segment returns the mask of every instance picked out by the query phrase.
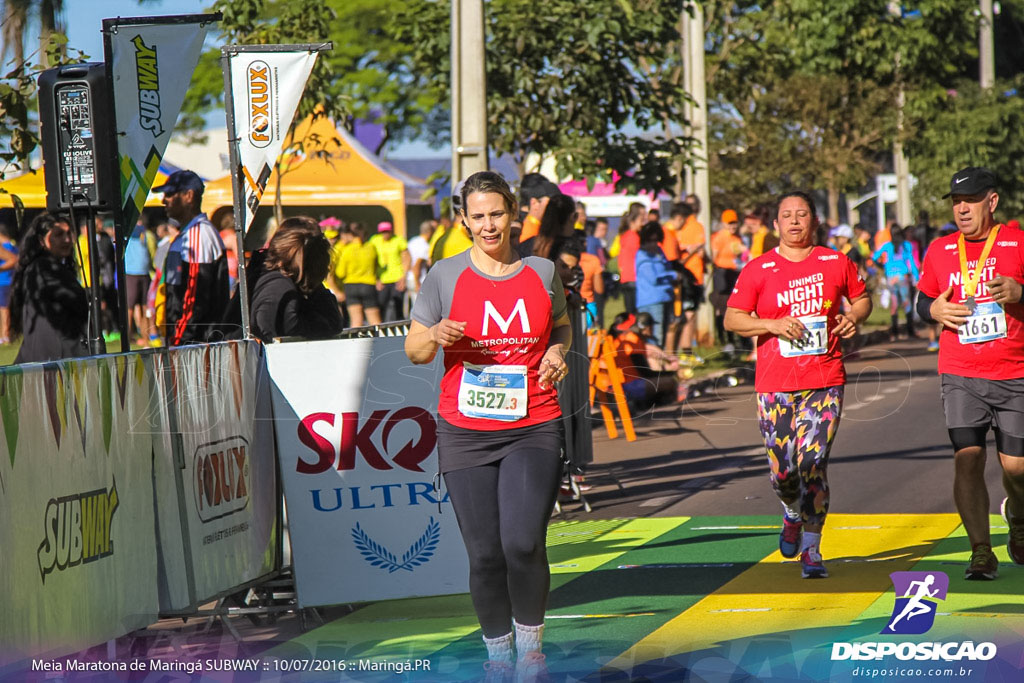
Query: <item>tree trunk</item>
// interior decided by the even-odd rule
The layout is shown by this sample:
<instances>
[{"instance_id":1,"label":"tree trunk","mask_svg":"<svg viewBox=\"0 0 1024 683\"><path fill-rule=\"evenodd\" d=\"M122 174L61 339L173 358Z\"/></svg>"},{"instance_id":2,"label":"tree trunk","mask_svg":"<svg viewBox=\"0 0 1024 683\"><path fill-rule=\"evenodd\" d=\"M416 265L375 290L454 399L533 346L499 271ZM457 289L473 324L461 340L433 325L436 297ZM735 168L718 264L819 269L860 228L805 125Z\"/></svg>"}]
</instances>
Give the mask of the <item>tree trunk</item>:
<instances>
[{"instance_id":1,"label":"tree trunk","mask_svg":"<svg viewBox=\"0 0 1024 683\"><path fill-rule=\"evenodd\" d=\"M839 222L839 196L840 192L834 183L829 183L827 191L828 195L828 220L831 226L836 226Z\"/></svg>"},{"instance_id":2,"label":"tree trunk","mask_svg":"<svg viewBox=\"0 0 1024 683\"><path fill-rule=\"evenodd\" d=\"M284 219L283 213L282 190L282 177L284 170L279 162L276 167L278 171L277 175L275 196L274 209L274 214L276 223L275 228L276 229ZM271 236L268 233L267 238L268 242Z\"/></svg>"},{"instance_id":3,"label":"tree trunk","mask_svg":"<svg viewBox=\"0 0 1024 683\"><path fill-rule=\"evenodd\" d=\"M380 142L374 151L375 156L380 156L385 146L390 138L390 130L387 126L383 126L383 131L382 138Z\"/></svg>"}]
</instances>

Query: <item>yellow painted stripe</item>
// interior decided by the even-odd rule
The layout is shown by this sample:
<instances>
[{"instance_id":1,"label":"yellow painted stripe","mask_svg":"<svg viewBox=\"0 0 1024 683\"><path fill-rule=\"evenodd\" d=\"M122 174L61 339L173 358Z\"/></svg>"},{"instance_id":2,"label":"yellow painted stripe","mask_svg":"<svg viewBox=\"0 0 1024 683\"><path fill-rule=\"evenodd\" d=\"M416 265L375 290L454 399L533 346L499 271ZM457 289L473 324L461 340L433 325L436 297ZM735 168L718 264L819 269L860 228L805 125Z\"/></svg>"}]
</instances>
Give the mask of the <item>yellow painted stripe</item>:
<instances>
[{"instance_id":1,"label":"yellow painted stripe","mask_svg":"<svg viewBox=\"0 0 1024 683\"><path fill-rule=\"evenodd\" d=\"M562 574L577 574L592 571L620 556L666 533L688 521L690 517L667 517L663 518L642 518L627 520L613 520L619 523L615 527L589 535L582 535L578 538L587 540L578 544L564 542L573 538L574 529L571 524L551 525L548 536L548 554L552 575L552 590L559 584L555 576ZM603 552L594 553L595 547L604 548Z\"/></svg>"},{"instance_id":2,"label":"yellow painted stripe","mask_svg":"<svg viewBox=\"0 0 1024 683\"><path fill-rule=\"evenodd\" d=\"M802 580L798 562L786 560L776 551L637 643L607 665L612 668L627 669L643 662L708 648L739 638L811 628L845 625L857 617L891 586L889 572L909 570L933 545L953 532L960 523L957 515L830 515L823 538L822 549L830 575L828 579Z\"/></svg>"},{"instance_id":3,"label":"yellow painted stripe","mask_svg":"<svg viewBox=\"0 0 1024 683\"><path fill-rule=\"evenodd\" d=\"M349 652L361 652L360 657L395 659L423 658L478 630L479 626L468 594L376 602L274 648L266 654L284 657L298 653L325 654L335 651L341 642ZM579 574L588 572L654 539L688 521L688 517L669 518L619 519L605 522L557 522L550 526L548 536L548 553L552 568L552 590L570 581ZM585 615L594 618L618 615Z\"/></svg>"}]
</instances>

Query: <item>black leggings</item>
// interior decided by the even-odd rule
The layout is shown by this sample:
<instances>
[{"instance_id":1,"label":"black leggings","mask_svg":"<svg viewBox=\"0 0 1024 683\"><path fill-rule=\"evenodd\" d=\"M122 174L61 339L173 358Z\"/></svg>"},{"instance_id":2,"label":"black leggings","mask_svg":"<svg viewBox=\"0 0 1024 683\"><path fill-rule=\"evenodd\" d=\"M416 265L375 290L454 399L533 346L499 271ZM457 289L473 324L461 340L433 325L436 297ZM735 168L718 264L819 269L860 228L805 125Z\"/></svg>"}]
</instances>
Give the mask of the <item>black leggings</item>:
<instances>
[{"instance_id":1,"label":"black leggings","mask_svg":"<svg viewBox=\"0 0 1024 683\"><path fill-rule=\"evenodd\" d=\"M525 443L523 449L516 449L498 462L447 472L444 477L469 557L470 569L470 593L484 636L492 639L511 632L513 616L518 623L531 626L543 623L550 583L550 575L546 551L546 532L562 473L562 462L557 452L538 451L533 445Z\"/></svg>"}]
</instances>

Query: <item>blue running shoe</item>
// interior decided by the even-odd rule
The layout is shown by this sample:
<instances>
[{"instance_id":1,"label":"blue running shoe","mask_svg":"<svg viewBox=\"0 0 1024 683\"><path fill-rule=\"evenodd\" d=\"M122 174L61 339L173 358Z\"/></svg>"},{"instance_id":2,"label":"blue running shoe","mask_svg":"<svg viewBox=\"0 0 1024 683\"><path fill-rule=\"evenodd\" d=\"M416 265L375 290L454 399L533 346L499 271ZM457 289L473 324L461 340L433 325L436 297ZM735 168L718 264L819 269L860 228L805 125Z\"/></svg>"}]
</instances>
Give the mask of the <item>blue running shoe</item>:
<instances>
[{"instance_id":1,"label":"blue running shoe","mask_svg":"<svg viewBox=\"0 0 1024 683\"><path fill-rule=\"evenodd\" d=\"M821 556L817 548L812 546L801 553L802 578L828 578L828 573Z\"/></svg>"},{"instance_id":2,"label":"blue running shoe","mask_svg":"<svg viewBox=\"0 0 1024 683\"><path fill-rule=\"evenodd\" d=\"M793 558L798 555L802 537L802 521L792 521L784 516L783 521L783 528L779 538L779 548L782 555L787 558Z\"/></svg>"}]
</instances>

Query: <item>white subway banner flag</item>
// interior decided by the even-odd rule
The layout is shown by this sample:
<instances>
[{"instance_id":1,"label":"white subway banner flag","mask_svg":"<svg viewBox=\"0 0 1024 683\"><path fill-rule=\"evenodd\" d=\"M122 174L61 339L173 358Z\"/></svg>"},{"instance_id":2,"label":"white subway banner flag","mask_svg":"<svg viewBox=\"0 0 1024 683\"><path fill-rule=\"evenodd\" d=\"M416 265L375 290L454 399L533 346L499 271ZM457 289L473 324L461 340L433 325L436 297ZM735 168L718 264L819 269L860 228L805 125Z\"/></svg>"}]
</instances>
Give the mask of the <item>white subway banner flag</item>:
<instances>
[{"instance_id":1,"label":"white subway banner flag","mask_svg":"<svg viewBox=\"0 0 1024 683\"><path fill-rule=\"evenodd\" d=\"M110 36L110 54L106 57L112 65L112 79L118 146L122 209L125 226L133 226L139 215L155 179L204 44L207 24L215 15L195 15L196 22L183 22L181 17L154 18L154 24L116 24L117 20L105 20L104 25Z\"/></svg>"},{"instance_id":2,"label":"white subway banner flag","mask_svg":"<svg viewBox=\"0 0 1024 683\"><path fill-rule=\"evenodd\" d=\"M234 114L234 137L238 140L239 160L243 177L243 201L245 217L242 227L247 230L258 207L270 176L283 147L300 98L318 53L310 50L295 51L248 51L229 54Z\"/></svg>"}]
</instances>

